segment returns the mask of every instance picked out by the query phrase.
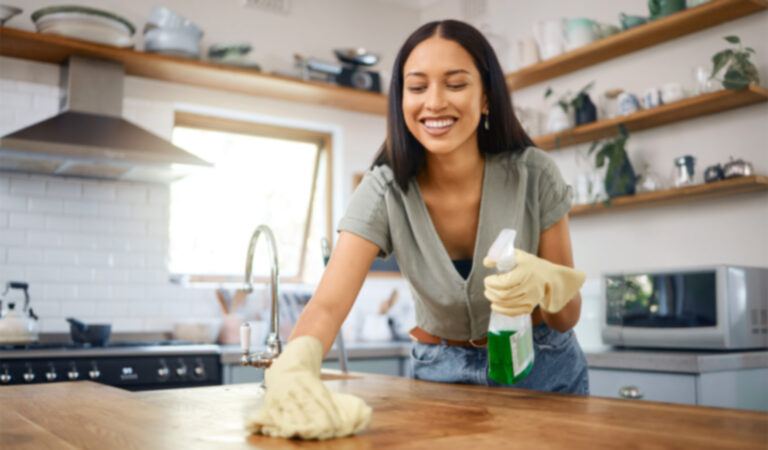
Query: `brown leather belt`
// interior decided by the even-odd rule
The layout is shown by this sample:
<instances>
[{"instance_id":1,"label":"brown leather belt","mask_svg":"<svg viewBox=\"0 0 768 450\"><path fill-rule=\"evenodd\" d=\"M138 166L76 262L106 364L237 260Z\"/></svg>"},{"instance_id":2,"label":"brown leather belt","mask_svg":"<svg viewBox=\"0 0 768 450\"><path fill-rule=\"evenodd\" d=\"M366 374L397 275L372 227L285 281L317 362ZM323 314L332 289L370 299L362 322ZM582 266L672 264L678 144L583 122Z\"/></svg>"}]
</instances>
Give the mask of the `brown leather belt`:
<instances>
[{"instance_id":1,"label":"brown leather belt","mask_svg":"<svg viewBox=\"0 0 768 450\"><path fill-rule=\"evenodd\" d=\"M454 346L479 347L485 347L487 343L487 336L479 339L464 341L459 341L441 338L441 337L433 335L418 327L414 327L409 333L410 338L418 342L428 344L442 344Z\"/></svg>"}]
</instances>

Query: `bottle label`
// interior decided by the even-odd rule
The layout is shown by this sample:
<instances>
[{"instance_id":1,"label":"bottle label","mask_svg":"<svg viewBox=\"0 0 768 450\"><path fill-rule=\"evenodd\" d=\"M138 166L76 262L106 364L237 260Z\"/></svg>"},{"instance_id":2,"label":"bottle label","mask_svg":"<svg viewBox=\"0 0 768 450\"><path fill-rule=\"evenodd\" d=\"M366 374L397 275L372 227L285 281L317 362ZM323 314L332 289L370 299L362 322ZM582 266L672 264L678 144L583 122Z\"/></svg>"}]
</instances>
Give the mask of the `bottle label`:
<instances>
[{"instance_id":1,"label":"bottle label","mask_svg":"<svg viewBox=\"0 0 768 450\"><path fill-rule=\"evenodd\" d=\"M525 370L532 361L534 357L533 347L532 330L531 328L527 328L520 332L514 333L509 336L510 347L512 355L513 374L516 377Z\"/></svg>"}]
</instances>

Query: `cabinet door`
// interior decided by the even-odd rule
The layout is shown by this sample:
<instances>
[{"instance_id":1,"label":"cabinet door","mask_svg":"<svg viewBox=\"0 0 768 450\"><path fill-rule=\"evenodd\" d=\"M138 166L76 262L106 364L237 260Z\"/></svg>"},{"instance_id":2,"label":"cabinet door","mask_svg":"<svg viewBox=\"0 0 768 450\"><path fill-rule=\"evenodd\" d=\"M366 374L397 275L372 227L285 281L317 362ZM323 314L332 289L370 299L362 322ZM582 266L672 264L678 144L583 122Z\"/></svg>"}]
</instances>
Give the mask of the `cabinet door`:
<instances>
[{"instance_id":1,"label":"cabinet door","mask_svg":"<svg viewBox=\"0 0 768 450\"><path fill-rule=\"evenodd\" d=\"M642 400L647 400L674 403L696 404L696 376L694 375L639 371L630 371L603 369L589 369L590 394L596 396L618 398L625 398L619 392L632 393L632 386Z\"/></svg>"}]
</instances>

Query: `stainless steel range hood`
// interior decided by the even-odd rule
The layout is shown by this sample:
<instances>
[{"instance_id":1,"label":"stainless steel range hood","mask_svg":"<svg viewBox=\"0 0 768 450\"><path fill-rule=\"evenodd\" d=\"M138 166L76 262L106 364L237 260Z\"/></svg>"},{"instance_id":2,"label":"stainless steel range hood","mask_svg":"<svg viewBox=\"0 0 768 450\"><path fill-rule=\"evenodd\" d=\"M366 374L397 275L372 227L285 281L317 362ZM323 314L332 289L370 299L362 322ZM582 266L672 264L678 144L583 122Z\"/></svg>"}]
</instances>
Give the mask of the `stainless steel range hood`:
<instances>
[{"instance_id":1,"label":"stainless steel range hood","mask_svg":"<svg viewBox=\"0 0 768 450\"><path fill-rule=\"evenodd\" d=\"M171 182L203 167L211 167L209 163L122 118L124 68L121 63L99 59L71 56L61 72L61 83L64 94L61 111L58 115L9 134L0 138L0 170L93 178L159 182Z\"/></svg>"}]
</instances>

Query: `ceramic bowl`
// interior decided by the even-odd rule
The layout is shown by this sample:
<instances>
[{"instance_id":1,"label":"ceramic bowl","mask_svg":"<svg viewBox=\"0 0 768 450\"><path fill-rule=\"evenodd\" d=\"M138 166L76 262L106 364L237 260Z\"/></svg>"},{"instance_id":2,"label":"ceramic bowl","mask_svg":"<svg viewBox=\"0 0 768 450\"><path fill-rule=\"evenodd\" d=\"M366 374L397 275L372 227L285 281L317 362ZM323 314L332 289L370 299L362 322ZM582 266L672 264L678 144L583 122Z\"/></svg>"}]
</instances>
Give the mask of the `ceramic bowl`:
<instances>
[{"instance_id":1,"label":"ceramic bowl","mask_svg":"<svg viewBox=\"0 0 768 450\"><path fill-rule=\"evenodd\" d=\"M75 6L57 6L38 10L31 15L38 32L49 34L61 35L67 37L119 47L129 47L133 45L132 38L136 28L129 22L121 17L106 11L91 8Z\"/></svg>"},{"instance_id":2,"label":"ceramic bowl","mask_svg":"<svg viewBox=\"0 0 768 450\"><path fill-rule=\"evenodd\" d=\"M149 52L158 53L179 57L196 59L199 58L199 38L197 35L188 33L177 29L155 28L145 31L144 38L145 51Z\"/></svg>"},{"instance_id":3,"label":"ceramic bowl","mask_svg":"<svg viewBox=\"0 0 768 450\"><path fill-rule=\"evenodd\" d=\"M0 26L3 26L6 21L15 16L21 13L23 10L19 8L11 6L5 5L0 5Z\"/></svg>"},{"instance_id":4,"label":"ceramic bowl","mask_svg":"<svg viewBox=\"0 0 768 450\"><path fill-rule=\"evenodd\" d=\"M151 11L144 29L145 33L150 30L156 28L167 29L176 31L182 33L193 35L198 39L202 38L203 31L196 25L192 21L169 9L161 6L154 6Z\"/></svg>"}]
</instances>

